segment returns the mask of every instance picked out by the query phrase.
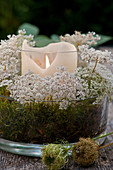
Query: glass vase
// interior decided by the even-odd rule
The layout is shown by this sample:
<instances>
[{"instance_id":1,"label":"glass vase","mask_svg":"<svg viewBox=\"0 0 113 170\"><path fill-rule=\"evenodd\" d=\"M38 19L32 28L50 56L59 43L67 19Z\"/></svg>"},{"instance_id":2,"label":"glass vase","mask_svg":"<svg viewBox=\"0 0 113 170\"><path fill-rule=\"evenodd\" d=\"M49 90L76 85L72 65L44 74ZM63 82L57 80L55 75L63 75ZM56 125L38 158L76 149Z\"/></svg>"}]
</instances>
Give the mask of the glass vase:
<instances>
[{"instance_id":1,"label":"glass vase","mask_svg":"<svg viewBox=\"0 0 113 170\"><path fill-rule=\"evenodd\" d=\"M50 143L54 143L62 141L62 140L67 141L71 144L78 141L80 137L89 137L94 138L106 133L107 120L108 112L108 97L106 96L101 103L102 104L93 104L95 98L90 98L82 100L77 101L73 101L71 106L68 109L60 111L56 109L52 113L52 117L46 121L45 120L47 118L46 115L44 120L44 116L43 114L39 121L39 117L38 116L38 121L36 122L37 126L36 129L40 128L39 129L39 132L36 133L40 133L40 137L36 139L34 135L35 142L33 144L33 141L29 142L24 142L24 140L18 141L18 139L13 141L7 138L2 132L2 124L0 124L0 136L1 134L0 143L0 149L16 154L24 155L29 156L40 157L41 155L41 150L44 145L45 144ZM43 103L43 105L48 105L47 108L52 108L52 106L54 102L52 101L48 104ZM103 139L96 141L101 144L104 142L105 138L101 138ZM7 129L8 133L10 133L10 126L8 126ZM38 122L42 121L42 116L43 118L43 122L42 124L38 123ZM0 109L1 115L3 111L0 107ZM26 136L26 132L24 132L24 136ZM23 116L24 115L19 115L19 116ZM34 109L36 109L35 107L34 105ZM18 114L17 111L16 114ZM42 133L42 138L41 136ZM18 115L17 118L18 119Z\"/></svg>"}]
</instances>

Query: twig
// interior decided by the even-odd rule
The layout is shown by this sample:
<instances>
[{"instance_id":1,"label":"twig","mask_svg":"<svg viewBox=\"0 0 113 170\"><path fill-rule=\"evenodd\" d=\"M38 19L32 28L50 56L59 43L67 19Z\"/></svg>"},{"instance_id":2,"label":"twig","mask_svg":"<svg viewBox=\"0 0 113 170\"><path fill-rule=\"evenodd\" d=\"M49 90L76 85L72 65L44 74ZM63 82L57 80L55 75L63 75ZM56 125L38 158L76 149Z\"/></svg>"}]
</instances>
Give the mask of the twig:
<instances>
[{"instance_id":1,"label":"twig","mask_svg":"<svg viewBox=\"0 0 113 170\"><path fill-rule=\"evenodd\" d=\"M94 72L98 62L98 56L97 56L94 68L93 67L92 74Z\"/></svg>"},{"instance_id":2,"label":"twig","mask_svg":"<svg viewBox=\"0 0 113 170\"><path fill-rule=\"evenodd\" d=\"M103 146L101 146L97 149L99 150L109 146L113 145L113 141L112 143L107 144Z\"/></svg>"}]
</instances>

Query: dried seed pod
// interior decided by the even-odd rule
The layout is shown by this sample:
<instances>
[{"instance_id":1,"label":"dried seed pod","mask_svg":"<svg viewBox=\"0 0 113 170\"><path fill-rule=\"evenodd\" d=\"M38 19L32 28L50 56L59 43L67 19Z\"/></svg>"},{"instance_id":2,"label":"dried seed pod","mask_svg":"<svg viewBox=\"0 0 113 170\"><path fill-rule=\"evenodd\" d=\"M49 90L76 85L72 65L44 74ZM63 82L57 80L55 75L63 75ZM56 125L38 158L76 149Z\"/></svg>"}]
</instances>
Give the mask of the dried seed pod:
<instances>
[{"instance_id":1,"label":"dried seed pod","mask_svg":"<svg viewBox=\"0 0 113 170\"><path fill-rule=\"evenodd\" d=\"M50 170L56 170L60 168L64 167L68 160L68 149L65 147L59 144L47 144L49 145L45 145L42 149L42 160L45 164Z\"/></svg>"},{"instance_id":2,"label":"dried seed pod","mask_svg":"<svg viewBox=\"0 0 113 170\"><path fill-rule=\"evenodd\" d=\"M80 138L79 142L78 142L73 145L72 152L73 157L76 162L82 166L88 166L93 164L98 157L98 145L93 141L89 138Z\"/></svg>"}]
</instances>

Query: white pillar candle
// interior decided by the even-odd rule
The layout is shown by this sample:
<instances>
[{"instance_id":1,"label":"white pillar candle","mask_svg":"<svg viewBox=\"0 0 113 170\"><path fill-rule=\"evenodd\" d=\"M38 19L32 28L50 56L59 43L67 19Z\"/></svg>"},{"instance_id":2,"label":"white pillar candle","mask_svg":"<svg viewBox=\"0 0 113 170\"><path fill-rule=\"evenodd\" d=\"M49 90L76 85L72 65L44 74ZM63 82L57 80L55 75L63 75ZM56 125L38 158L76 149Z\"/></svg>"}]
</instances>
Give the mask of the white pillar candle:
<instances>
[{"instance_id":1,"label":"white pillar candle","mask_svg":"<svg viewBox=\"0 0 113 170\"><path fill-rule=\"evenodd\" d=\"M22 47L22 75L30 70L34 72L36 74L38 74L43 77L48 76L48 75L53 76L53 74L57 71L56 68L62 65L66 67L68 72L74 72L74 71L77 67L77 51L74 45L71 44L67 42L64 42L52 43L42 48L31 47L27 44L27 40L24 40ZM48 56L49 61L48 61L50 64L51 65L46 68L46 56Z\"/></svg>"}]
</instances>

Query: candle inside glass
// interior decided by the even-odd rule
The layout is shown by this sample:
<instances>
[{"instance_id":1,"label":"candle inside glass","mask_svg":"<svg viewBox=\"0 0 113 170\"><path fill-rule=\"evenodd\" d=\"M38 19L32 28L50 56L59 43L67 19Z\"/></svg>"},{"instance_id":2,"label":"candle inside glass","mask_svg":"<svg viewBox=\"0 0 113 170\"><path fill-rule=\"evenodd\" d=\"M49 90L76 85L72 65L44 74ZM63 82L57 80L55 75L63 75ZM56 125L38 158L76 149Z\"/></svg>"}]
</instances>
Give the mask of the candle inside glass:
<instances>
[{"instance_id":1,"label":"candle inside glass","mask_svg":"<svg viewBox=\"0 0 113 170\"><path fill-rule=\"evenodd\" d=\"M66 68L68 72L72 73L77 67L77 51L74 45L71 44L66 42L52 43L42 48L31 47L28 45L26 39L23 43L22 50L22 75L30 70L36 74L38 74L42 77L49 76L47 75L53 76L53 74L57 71L56 68L61 66L62 65Z\"/></svg>"}]
</instances>

